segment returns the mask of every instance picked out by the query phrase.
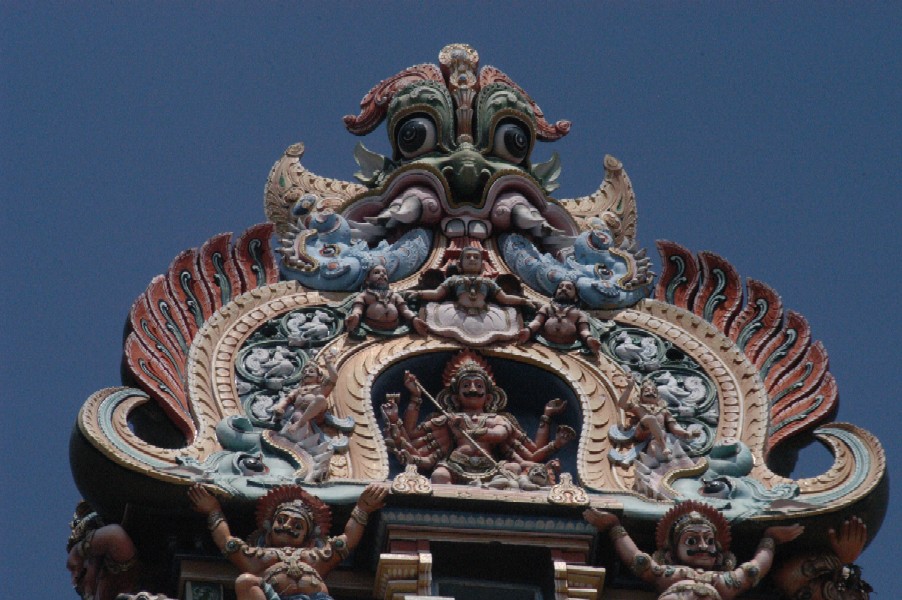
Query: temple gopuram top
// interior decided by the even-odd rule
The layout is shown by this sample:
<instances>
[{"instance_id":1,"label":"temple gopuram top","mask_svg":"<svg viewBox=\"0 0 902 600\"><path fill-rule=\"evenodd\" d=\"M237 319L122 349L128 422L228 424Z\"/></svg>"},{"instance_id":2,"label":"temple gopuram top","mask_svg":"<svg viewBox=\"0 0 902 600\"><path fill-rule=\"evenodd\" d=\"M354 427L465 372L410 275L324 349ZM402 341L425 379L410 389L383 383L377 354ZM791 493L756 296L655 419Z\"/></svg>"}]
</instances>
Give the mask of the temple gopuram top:
<instances>
[{"instance_id":1,"label":"temple gopuram top","mask_svg":"<svg viewBox=\"0 0 902 600\"><path fill-rule=\"evenodd\" d=\"M392 148L388 157L357 144L355 182L319 177L302 166L304 144L291 145L268 173L264 201L266 220L238 235L222 234L180 254L131 306L124 348L123 385L99 390L83 403L70 445L72 472L84 500L77 508L67 549L75 590L85 600L241 600L441 597L514 600L616 599L867 598L871 591L855 561L880 525L887 504L885 457L878 439L856 425L834 422L839 398L824 346L766 283L741 277L724 258L659 240L660 274L637 242L638 204L622 162L606 156L604 181L592 194L572 199L554 198L561 160L532 161L536 142L553 142L570 132L569 121L549 121L534 99L499 69L481 65L473 47L455 43L441 50L438 63L412 66L374 85L344 126L362 137L384 127ZM830 449L834 464L818 477L792 478L794 453L814 439Z\"/></svg>"}]
</instances>

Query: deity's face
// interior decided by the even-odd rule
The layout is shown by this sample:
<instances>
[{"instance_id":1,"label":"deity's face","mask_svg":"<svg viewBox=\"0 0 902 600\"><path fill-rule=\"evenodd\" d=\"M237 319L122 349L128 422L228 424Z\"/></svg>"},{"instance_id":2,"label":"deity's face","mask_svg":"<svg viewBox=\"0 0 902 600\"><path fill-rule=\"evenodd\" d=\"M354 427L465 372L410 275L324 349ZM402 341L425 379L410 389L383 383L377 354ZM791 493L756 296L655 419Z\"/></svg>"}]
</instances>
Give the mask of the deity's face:
<instances>
[{"instance_id":1,"label":"deity's face","mask_svg":"<svg viewBox=\"0 0 902 600\"><path fill-rule=\"evenodd\" d=\"M317 365L309 364L302 369L301 376L301 383L305 385L310 385L320 383L322 379L322 375Z\"/></svg>"},{"instance_id":2,"label":"deity's face","mask_svg":"<svg viewBox=\"0 0 902 600\"><path fill-rule=\"evenodd\" d=\"M293 509L286 510L279 507L274 514L272 528L267 536L267 545L271 547L302 547L305 543L309 532L308 521Z\"/></svg>"},{"instance_id":3,"label":"deity's face","mask_svg":"<svg viewBox=\"0 0 902 600\"><path fill-rule=\"evenodd\" d=\"M644 404L656 404L659 402L659 398L656 384L650 380L643 383L640 389L640 401Z\"/></svg>"},{"instance_id":4,"label":"deity's face","mask_svg":"<svg viewBox=\"0 0 902 600\"><path fill-rule=\"evenodd\" d=\"M676 544L674 555L677 563L695 568L710 570L716 566L721 554L716 546L715 533L712 527L704 524L693 524L688 526L681 532Z\"/></svg>"},{"instance_id":5,"label":"deity's face","mask_svg":"<svg viewBox=\"0 0 902 600\"><path fill-rule=\"evenodd\" d=\"M561 302L575 302L577 293L575 285L572 281L564 280L559 283L555 292L554 299Z\"/></svg>"},{"instance_id":6,"label":"deity's face","mask_svg":"<svg viewBox=\"0 0 902 600\"><path fill-rule=\"evenodd\" d=\"M468 375L460 379L458 390L458 399L461 406L465 409L483 410L487 401L487 388L486 381L481 376L475 375Z\"/></svg>"},{"instance_id":7,"label":"deity's face","mask_svg":"<svg viewBox=\"0 0 902 600\"><path fill-rule=\"evenodd\" d=\"M370 287L383 289L388 287L389 281L387 271L384 266L378 265L380 266L373 267L366 279L367 283Z\"/></svg>"},{"instance_id":8,"label":"deity's face","mask_svg":"<svg viewBox=\"0 0 902 600\"><path fill-rule=\"evenodd\" d=\"M462 251L459 260L459 265L461 272L471 275L476 275L481 274L483 266L483 261L481 252L478 250L470 249Z\"/></svg>"}]
</instances>

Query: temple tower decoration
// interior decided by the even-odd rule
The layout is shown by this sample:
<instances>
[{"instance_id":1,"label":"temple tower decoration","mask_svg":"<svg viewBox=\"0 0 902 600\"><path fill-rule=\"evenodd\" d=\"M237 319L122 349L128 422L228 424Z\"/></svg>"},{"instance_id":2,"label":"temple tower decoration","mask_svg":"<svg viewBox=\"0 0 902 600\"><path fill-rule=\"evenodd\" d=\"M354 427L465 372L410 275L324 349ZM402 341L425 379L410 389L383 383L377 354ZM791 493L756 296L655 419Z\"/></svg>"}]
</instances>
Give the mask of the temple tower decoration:
<instances>
[{"instance_id":1,"label":"temple tower decoration","mask_svg":"<svg viewBox=\"0 0 902 600\"><path fill-rule=\"evenodd\" d=\"M237 236L219 235L179 255L135 302L129 315L123 386L100 390L85 401L72 436L71 468L84 500L73 522L68 565L83 598L269 599L307 597L493 596L543 598L732 598L754 588L792 597L803 591L866 598L869 589L853 562L880 524L885 506L885 458L878 440L855 425L832 422L839 398L823 345L813 339L808 323L763 282L742 279L725 259L711 253L695 254L673 242L659 241L660 276L636 241L638 203L621 161L605 156L603 182L592 194L572 199L553 198L561 168L557 153L538 163L538 142L551 143L570 132L569 121L551 122L528 93L465 44L452 44L439 53L439 63L412 66L374 85L344 125L360 137L385 128L392 152L384 157L358 143L356 183L319 177L303 167L304 144L292 144L273 166L265 186L265 222ZM832 450L835 464L818 477L793 479L784 466L797 446L814 438Z\"/></svg>"}]
</instances>

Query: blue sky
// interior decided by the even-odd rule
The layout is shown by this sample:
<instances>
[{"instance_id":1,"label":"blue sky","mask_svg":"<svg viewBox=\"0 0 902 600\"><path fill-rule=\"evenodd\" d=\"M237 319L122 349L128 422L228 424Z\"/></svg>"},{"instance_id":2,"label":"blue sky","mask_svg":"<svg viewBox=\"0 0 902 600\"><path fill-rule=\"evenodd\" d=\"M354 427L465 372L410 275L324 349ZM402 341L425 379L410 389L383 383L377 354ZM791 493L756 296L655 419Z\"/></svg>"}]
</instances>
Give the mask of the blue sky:
<instances>
[{"instance_id":1,"label":"blue sky","mask_svg":"<svg viewBox=\"0 0 902 600\"><path fill-rule=\"evenodd\" d=\"M351 152L356 141L340 122L374 83L412 64L435 61L443 44L470 42L483 60L505 71L537 100L550 120L572 119L572 133L562 141L536 149L540 161L556 149L564 163L558 198L590 193L603 178L602 159L607 152L623 160L639 199L639 241L650 250L659 237L721 254L744 276L762 280L780 292L787 307L804 314L829 352L841 399L839 419L862 426L879 436L889 455L891 478L899 482L900 356L899 210L902 162L902 7L893 3L566 3L375 3L303 4L275 2L252 8L240 3L0 3L0 95L4 250L0 352L3 428L0 506L7 540L0 552L0 597L73 597L64 566L68 521L79 497L69 474L67 444L78 409L93 391L118 384L123 324L132 302L178 253L224 231L239 232L263 220L262 189L269 168L291 142L306 142L305 166L323 175L348 179L356 169ZM893 500L879 537L860 559L866 577L886 599L896 584L894 544L902 535L899 500ZM386 146L379 130L364 141L375 150Z\"/></svg>"}]
</instances>

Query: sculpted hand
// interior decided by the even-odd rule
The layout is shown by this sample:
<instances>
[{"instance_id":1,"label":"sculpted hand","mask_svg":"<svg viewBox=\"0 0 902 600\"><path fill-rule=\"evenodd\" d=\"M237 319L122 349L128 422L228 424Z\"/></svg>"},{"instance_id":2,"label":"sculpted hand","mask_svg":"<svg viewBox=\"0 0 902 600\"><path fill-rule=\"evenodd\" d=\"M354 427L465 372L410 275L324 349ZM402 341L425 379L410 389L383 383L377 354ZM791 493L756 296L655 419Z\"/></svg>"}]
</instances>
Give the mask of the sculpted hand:
<instances>
[{"instance_id":1,"label":"sculpted hand","mask_svg":"<svg viewBox=\"0 0 902 600\"><path fill-rule=\"evenodd\" d=\"M847 564L852 563L856 560L863 550L867 540L867 527L861 519L856 516L853 516L842 523L839 532L832 528L828 532L828 538L832 549L843 564Z\"/></svg>"},{"instance_id":2,"label":"sculpted hand","mask_svg":"<svg viewBox=\"0 0 902 600\"><path fill-rule=\"evenodd\" d=\"M386 498L388 494L388 488L377 484L370 484L364 490L358 500L357 505L360 509L368 514L372 512L380 509L384 506Z\"/></svg>"},{"instance_id":3,"label":"sculpted hand","mask_svg":"<svg viewBox=\"0 0 902 600\"><path fill-rule=\"evenodd\" d=\"M404 384L405 388L409 391L412 396L419 397L421 393L418 380L416 376L409 371L405 371L404 376Z\"/></svg>"},{"instance_id":4,"label":"sculpted hand","mask_svg":"<svg viewBox=\"0 0 902 600\"><path fill-rule=\"evenodd\" d=\"M778 544L786 543L795 539L802 534L804 530L804 526L797 524L786 526L776 526L768 527L764 532L763 537L768 537L772 539Z\"/></svg>"},{"instance_id":5,"label":"sculpted hand","mask_svg":"<svg viewBox=\"0 0 902 600\"><path fill-rule=\"evenodd\" d=\"M203 514L209 514L217 511L221 511L221 506L218 500L205 488L198 483L188 490L188 496L193 506L194 510Z\"/></svg>"},{"instance_id":6,"label":"sculpted hand","mask_svg":"<svg viewBox=\"0 0 902 600\"><path fill-rule=\"evenodd\" d=\"M566 425L560 425L557 430L554 441L554 446L559 449L571 442L576 438L576 433L574 429Z\"/></svg>"},{"instance_id":7,"label":"sculpted hand","mask_svg":"<svg viewBox=\"0 0 902 600\"><path fill-rule=\"evenodd\" d=\"M544 415L550 417L559 414L565 410L567 405L567 401L560 398L555 398L548 402L545 406L544 411Z\"/></svg>"},{"instance_id":8,"label":"sculpted hand","mask_svg":"<svg viewBox=\"0 0 902 600\"><path fill-rule=\"evenodd\" d=\"M397 396L393 394L386 395L386 401L381 406L382 414L389 423L396 423L398 420L398 413Z\"/></svg>"},{"instance_id":9,"label":"sculpted hand","mask_svg":"<svg viewBox=\"0 0 902 600\"><path fill-rule=\"evenodd\" d=\"M609 512L591 508L583 512L584 519L591 525L603 533L615 526L620 524L619 518L615 515Z\"/></svg>"},{"instance_id":10,"label":"sculpted hand","mask_svg":"<svg viewBox=\"0 0 902 600\"><path fill-rule=\"evenodd\" d=\"M468 428L468 424L464 415L459 413L457 413L450 416L449 422L451 426L461 430L469 432Z\"/></svg>"},{"instance_id":11,"label":"sculpted hand","mask_svg":"<svg viewBox=\"0 0 902 600\"><path fill-rule=\"evenodd\" d=\"M518 340L517 340L519 344L523 344L527 342L531 337L531 329L524 327L519 331L518 336Z\"/></svg>"}]
</instances>

